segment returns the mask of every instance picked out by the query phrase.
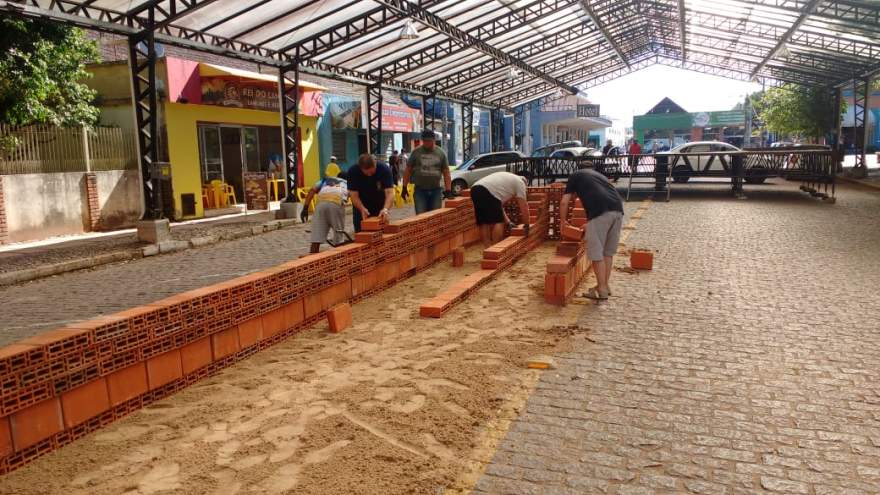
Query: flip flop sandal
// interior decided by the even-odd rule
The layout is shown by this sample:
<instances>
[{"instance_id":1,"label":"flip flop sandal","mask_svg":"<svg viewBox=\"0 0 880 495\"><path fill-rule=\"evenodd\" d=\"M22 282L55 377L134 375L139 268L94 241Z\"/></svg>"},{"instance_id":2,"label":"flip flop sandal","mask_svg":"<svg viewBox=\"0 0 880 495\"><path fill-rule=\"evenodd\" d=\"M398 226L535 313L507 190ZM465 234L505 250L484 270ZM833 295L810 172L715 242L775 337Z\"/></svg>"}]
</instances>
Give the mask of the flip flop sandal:
<instances>
[{"instance_id":1,"label":"flip flop sandal","mask_svg":"<svg viewBox=\"0 0 880 495\"><path fill-rule=\"evenodd\" d=\"M608 295L609 297L612 296L612 292L609 288ZM596 290L598 293L598 287L593 287L592 289Z\"/></svg>"},{"instance_id":2,"label":"flip flop sandal","mask_svg":"<svg viewBox=\"0 0 880 495\"><path fill-rule=\"evenodd\" d=\"M606 300L608 299L608 294L604 295L599 292L596 288L592 288L587 291L587 293L583 294L583 297L599 301Z\"/></svg>"}]
</instances>

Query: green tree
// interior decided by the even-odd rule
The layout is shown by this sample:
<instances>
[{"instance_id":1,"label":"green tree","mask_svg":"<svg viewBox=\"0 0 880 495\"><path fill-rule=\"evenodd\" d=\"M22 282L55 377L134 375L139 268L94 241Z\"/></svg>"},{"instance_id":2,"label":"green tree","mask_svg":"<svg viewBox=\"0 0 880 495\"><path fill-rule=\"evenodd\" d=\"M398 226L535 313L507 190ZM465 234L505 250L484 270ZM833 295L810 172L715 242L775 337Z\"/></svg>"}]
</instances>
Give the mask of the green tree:
<instances>
[{"instance_id":1,"label":"green tree","mask_svg":"<svg viewBox=\"0 0 880 495\"><path fill-rule=\"evenodd\" d=\"M835 124L835 101L828 89L808 87L789 84L768 89L756 105L760 118L769 130L784 135L793 135L809 137L819 139Z\"/></svg>"},{"instance_id":2,"label":"green tree","mask_svg":"<svg viewBox=\"0 0 880 495\"><path fill-rule=\"evenodd\" d=\"M91 125L97 121L99 110L91 104L97 93L81 82L91 76L85 69L86 61L96 61L98 57L97 44L86 37L81 29L41 20L22 19L5 16L0 18L0 123L15 125L42 124L52 124L66 126Z\"/></svg>"}]
</instances>

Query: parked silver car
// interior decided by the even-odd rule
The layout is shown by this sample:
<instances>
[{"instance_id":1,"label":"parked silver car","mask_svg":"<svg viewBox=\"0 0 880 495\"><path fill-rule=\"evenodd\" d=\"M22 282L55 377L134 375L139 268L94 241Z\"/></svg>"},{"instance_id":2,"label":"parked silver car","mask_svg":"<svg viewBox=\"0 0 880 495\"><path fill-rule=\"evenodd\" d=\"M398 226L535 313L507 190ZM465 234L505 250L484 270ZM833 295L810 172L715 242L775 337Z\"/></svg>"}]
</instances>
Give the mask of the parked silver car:
<instances>
[{"instance_id":1,"label":"parked silver car","mask_svg":"<svg viewBox=\"0 0 880 495\"><path fill-rule=\"evenodd\" d=\"M728 143L717 141L700 141L684 143L677 146L668 151L658 152L657 155L670 155L669 164L672 168L673 181L681 183L687 182L690 178L690 174L696 171L707 172L711 170L722 170L727 167L720 157L715 154L742 151L738 148ZM700 154L696 156L686 156L689 154Z\"/></svg>"},{"instance_id":2,"label":"parked silver car","mask_svg":"<svg viewBox=\"0 0 880 495\"><path fill-rule=\"evenodd\" d=\"M526 158L523 154L517 151L505 151L482 154L477 156L457 167L451 171L452 189L455 194L459 194L464 189L472 187L475 182L484 177L493 173L506 170L505 164L510 161Z\"/></svg>"},{"instance_id":3,"label":"parked silver car","mask_svg":"<svg viewBox=\"0 0 880 495\"><path fill-rule=\"evenodd\" d=\"M591 157L601 157L603 156L601 151L594 148L586 147L570 147L556 150L549 156L552 158L560 158Z\"/></svg>"}]
</instances>

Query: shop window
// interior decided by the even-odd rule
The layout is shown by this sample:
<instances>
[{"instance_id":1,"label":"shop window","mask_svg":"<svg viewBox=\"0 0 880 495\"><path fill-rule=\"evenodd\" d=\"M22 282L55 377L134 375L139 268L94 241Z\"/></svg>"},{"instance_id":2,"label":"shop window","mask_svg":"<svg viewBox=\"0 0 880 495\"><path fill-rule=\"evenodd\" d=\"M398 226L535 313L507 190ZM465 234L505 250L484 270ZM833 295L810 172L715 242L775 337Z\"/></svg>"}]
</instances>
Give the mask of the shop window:
<instances>
[{"instance_id":1,"label":"shop window","mask_svg":"<svg viewBox=\"0 0 880 495\"><path fill-rule=\"evenodd\" d=\"M332 154L337 157L337 163L347 163L348 159L347 154L347 132L334 130L332 133Z\"/></svg>"}]
</instances>

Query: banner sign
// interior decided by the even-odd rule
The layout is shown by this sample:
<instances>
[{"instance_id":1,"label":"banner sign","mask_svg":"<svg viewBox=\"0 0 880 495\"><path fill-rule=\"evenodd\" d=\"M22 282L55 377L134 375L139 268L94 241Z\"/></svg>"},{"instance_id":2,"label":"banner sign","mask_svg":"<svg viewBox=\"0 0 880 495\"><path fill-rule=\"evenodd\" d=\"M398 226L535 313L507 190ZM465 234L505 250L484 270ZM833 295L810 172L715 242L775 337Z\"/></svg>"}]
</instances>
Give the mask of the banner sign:
<instances>
[{"instance_id":1,"label":"banner sign","mask_svg":"<svg viewBox=\"0 0 880 495\"><path fill-rule=\"evenodd\" d=\"M278 112L279 108L279 101L277 88L271 88L266 85L246 82L229 80L217 77L202 77L202 104L272 111Z\"/></svg>"},{"instance_id":2,"label":"banner sign","mask_svg":"<svg viewBox=\"0 0 880 495\"><path fill-rule=\"evenodd\" d=\"M596 118L600 117L599 105L595 104L577 104L577 118Z\"/></svg>"}]
</instances>

